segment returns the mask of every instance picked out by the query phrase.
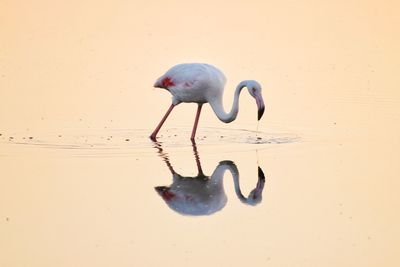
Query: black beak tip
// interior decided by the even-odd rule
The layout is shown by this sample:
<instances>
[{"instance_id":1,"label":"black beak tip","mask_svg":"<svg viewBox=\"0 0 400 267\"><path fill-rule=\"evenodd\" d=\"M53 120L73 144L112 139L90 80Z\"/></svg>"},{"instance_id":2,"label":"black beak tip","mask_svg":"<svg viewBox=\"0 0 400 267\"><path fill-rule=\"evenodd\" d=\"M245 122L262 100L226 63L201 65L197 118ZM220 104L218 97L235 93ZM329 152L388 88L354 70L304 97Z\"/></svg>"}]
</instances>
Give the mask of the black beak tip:
<instances>
[{"instance_id":1,"label":"black beak tip","mask_svg":"<svg viewBox=\"0 0 400 267\"><path fill-rule=\"evenodd\" d=\"M263 107L259 109L258 112L258 119L259 121L262 117L264 113L265 108Z\"/></svg>"},{"instance_id":2,"label":"black beak tip","mask_svg":"<svg viewBox=\"0 0 400 267\"><path fill-rule=\"evenodd\" d=\"M260 167L258 167L258 176L259 178L264 180L265 178L265 177L264 173Z\"/></svg>"}]
</instances>

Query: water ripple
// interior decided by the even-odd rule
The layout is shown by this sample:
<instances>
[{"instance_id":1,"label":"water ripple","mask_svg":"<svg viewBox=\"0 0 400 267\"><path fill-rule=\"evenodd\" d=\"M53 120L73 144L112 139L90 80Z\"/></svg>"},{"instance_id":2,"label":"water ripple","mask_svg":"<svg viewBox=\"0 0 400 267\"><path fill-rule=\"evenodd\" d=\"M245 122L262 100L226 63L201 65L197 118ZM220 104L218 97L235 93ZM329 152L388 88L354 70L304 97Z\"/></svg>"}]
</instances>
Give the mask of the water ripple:
<instances>
[{"instance_id":1,"label":"water ripple","mask_svg":"<svg viewBox=\"0 0 400 267\"><path fill-rule=\"evenodd\" d=\"M152 130L146 129L103 129L79 130L67 130L60 133L51 133L47 132L28 135L15 133L11 135L3 134L0 140L0 144L4 145L7 144L18 146L56 150L68 150L72 151L76 154L84 155L118 154L140 152L154 147L154 143L147 137ZM286 144L300 141L299 135L288 133L279 133L259 132L242 129L234 129L214 128L210 127L199 130L196 140L197 145L230 146L239 145L264 146L278 144ZM164 130L159 137L157 141L163 143L164 146L175 147L187 147L192 145L189 139L191 130L178 128L173 128Z\"/></svg>"}]
</instances>

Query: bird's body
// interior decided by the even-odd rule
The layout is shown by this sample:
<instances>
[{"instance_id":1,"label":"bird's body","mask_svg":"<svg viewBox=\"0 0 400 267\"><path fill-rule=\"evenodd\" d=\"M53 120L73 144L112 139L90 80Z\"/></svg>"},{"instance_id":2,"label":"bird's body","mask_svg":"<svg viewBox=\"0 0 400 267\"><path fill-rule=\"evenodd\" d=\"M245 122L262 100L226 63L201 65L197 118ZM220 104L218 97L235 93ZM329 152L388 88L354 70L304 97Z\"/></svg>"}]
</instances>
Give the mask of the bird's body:
<instances>
[{"instance_id":1,"label":"bird's body","mask_svg":"<svg viewBox=\"0 0 400 267\"><path fill-rule=\"evenodd\" d=\"M222 96L224 87L226 82L226 79L223 73L212 65L196 63L191 64L180 64L175 66L170 69L162 76L158 79L155 86L166 89L171 93L173 97L172 101L174 104L178 104L182 102L187 103L195 102L196 103L206 103L211 101L209 100Z\"/></svg>"},{"instance_id":2,"label":"bird's body","mask_svg":"<svg viewBox=\"0 0 400 267\"><path fill-rule=\"evenodd\" d=\"M180 64L175 66L170 69L155 82L154 87L166 89L172 94L172 103L169 109L159 124L150 137L154 141L158 132L173 108L180 103L198 103L198 108L192 133L191 139L194 139L201 110L203 103L209 103L214 112L221 121L228 123L236 119L239 108L239 96L242 89L247 86L249 92L256 100L258 108L258 119L260 119L264 111L264 104L261 92L261 87L258 82L251 80L242 81L237 87L235 92L233 105L230 112L226 113L222 104L224 88L226 81L224 74L218 69L212 65L199 63L191 63L187 64Z\"/></svg>"},{"instance_id":3,"label":"bird's body","mask_svg":"<svg viewBox=\"0 0 400 267\"><path fill-rule=\"evenodd\" d=\"M236 195L241 202L245 204L254 206L258 204L262 201L262 197L265 181L265 176L261 168L258 166L258 178L256 186L249 194L246 198L242 193L239 180L239 170L233 161L226 160L219 162L213 173L209 176L204 174L201 166L200 159L196 144L193 141L193 154L196 161L197 169L197 176L182 176L175 171L169 159L168 154L164 152L161 143L156 143L156 147L159 151L160 156L166 164L172 175L173 184L166 186L158 186L154 188L157 192L171 209L176 211L181 214L199 216L212 214L222 209L227 204L227 197L225 193L223 180L225 172L230 172L233 179L234 188Z\"/></svg>"}]
</instances>

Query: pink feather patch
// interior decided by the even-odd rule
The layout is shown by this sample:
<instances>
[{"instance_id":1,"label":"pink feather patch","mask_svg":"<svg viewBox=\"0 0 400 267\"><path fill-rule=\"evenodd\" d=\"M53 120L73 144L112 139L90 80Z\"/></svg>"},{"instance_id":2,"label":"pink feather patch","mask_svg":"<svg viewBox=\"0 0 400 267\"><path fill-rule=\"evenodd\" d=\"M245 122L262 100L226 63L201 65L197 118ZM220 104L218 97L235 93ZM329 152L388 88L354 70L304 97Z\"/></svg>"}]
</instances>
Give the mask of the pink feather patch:
<instances>
[{"instance_id":1,"label":"pink feather patch","mask_svg":"<svg viewBox=\"0 0 400 267\"><path fill-rule=\"evenodd\" d=\"M170 77L167 77L163 79L161 83L162 83L162 86L168 88L166 87L172 86L176 85L175 84Z\"/></svg>"},{"instance_id":2,"label":"pink feather patch","mask_svg":"<svg viewBox=\"0 0 400 267\"><path fill-rule=\"evenodd\" d=\"M167 201L168 201L175 197L175 194L167 190L163 192L162 195L163 199Z\"/></svg>"}]
</instances>

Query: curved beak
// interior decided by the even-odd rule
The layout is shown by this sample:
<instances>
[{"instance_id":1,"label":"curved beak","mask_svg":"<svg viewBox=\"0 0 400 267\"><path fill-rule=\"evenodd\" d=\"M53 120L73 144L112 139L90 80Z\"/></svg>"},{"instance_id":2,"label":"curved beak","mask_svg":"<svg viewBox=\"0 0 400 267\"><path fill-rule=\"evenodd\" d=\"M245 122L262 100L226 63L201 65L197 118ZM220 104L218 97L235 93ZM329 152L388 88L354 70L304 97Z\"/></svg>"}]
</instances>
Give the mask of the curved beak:
<instances>
[{"instance_id":1,"label":"curved beak","mask_svg":"<svg viewBox=\"0 0 400 267\"><path fill-rule=\"evenodd\" d=\"M256 103L258 108L258 119L259 121L262 117L264 113L265 107L263 99L261 94L259 93L258 92L255 96Z\"/></svg>"}]
</instances>

